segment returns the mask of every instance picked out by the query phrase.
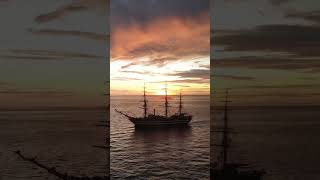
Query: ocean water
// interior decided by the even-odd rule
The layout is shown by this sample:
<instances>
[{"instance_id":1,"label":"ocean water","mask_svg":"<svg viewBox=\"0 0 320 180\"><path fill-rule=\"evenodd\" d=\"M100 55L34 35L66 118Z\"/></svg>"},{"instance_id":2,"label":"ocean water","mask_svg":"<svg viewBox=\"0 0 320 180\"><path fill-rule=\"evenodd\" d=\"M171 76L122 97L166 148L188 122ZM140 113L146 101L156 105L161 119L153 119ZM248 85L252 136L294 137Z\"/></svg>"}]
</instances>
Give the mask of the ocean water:
<instances>
[{"instance_id":1,"label":"ocean water","mask_svg":"<svg viewBox=\"0 0 320 180\"><path fill-rule=\"evenodd\" d=\"M0 180L41 180L45 179L56 180L53 176L29 163L23 161L12 152L19 149L29 156L36 156L39 161L50 166L55 166L58 170L75 175L99 175L104 176L108 170L108 153L100 149L93 148L92 145L102 145L109 132L103 127L96 127L97 122L106 120L106 112L99 110L40 110L36 111L27 110L23 111L0 111ZM136 106L141 97L113 97L111 103L111 156L111 173L112 179L209 179L209 147L208 99L204 97L186 97L185 102L186 111L192 113L195 117L189 129L177 129L142 131L136 131L127 119L114 112L114 107L134 115L141 115L143 111ZM230 113L230 125L237 133L232 136L232 146L230 150L230 161L246 163L256 169L264 169L267 173L263 180L313 180L320 179L319 155L320 149L320 107L294 107L252 108L233 109ZM223 111L215 110L212 114L212 122L213 128L221 123ZM156 105L161 103L161 99L154 101L150 99L151 103L160 111L161 107ZM217 149L211 148L212 155L216 155ZM213 132L211 138L216 136Z\"/></svg>"},{"instance_id":2,"label":"ocean water","mask_svg":"<svg viewBox=\"0 0 320 180\"><path fill-rule=\"evenodd\" d=\"M105 137L109 134L108 129L101 127L96 127L97 122L106 120L106 112L102 110L85 109L81 110L67 110L33 110L11 111L0 111L0 180L42 180L46 179L53 180L57 179L50 175L45 171L38 168L32 164L22 160L12 151L20 150L27 156L32 157L37 156L37 160L62 172L67 172L72 175L98 175L105 176L108 170L108 157L105 151L91 146L96 145L105 145Z\"/></svg>"},{"instance_id":3,"label":"ocean water","mask_svg":"<svg viewBox=\"0 0 320 180\"><path fill-rule=\"evenodd\" d=\"M235 162L247 163L254 169L263 169L267 172L263 180L312 180L320 179L320 165L319 167L320 158L319 154L320 150L320 143L319 139L320 133L320 107L247 107L243 108L232 108L229 114L229 126L237 132L232 137L232 141L230 151L230 161ZM221 125L223 117L223 111L215 109L212 113L212 130L216 127ZM211 137L212 142L216 141L219 137L217 133L212 132ZM212 154L216 155L219 150L215 147L211 147Z\"/></svg>"},{"instance_id":4,"label":"ocean water","mask_svg":"<svg viewBox=\"0 0 320 180\"><path fill-rule=\"evenodd\" d=\"M135 129L133 124L125 117L114 111L116 109L126 112L133 116L143 116L143 109L141 109L142 101L142 96L111 96L111 108L110 112L111 118L110 140L111 144L110 155L110 173L111 179L209 179L210 149L210 100L209 96L183 96L184 107L183 111L191 114L194 116L189 128L180 128L158 129L143 130ZM156 114L163 114L163 96L149 96L150 113L153 113L153 109L156 108ZM178 104L177 98L172 96L169 100L172 106L170 113L176 113Z\"/></svg>"}]
</instances>

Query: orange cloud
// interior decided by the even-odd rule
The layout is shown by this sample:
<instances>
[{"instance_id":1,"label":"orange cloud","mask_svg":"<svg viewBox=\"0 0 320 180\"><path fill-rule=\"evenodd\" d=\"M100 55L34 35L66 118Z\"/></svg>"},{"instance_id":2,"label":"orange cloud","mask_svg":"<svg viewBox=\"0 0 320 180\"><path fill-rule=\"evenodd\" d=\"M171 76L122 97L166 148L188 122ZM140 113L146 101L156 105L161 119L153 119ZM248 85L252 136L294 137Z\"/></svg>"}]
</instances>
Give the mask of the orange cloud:
<instances>
[{"instance_id":1,"label":"orange cloud","mask_svg":"<svg viewBox=\"0 0 320 180\"><path fill-rule=\"evenodd\" d=\"M159 18L145 24L133 23L129 25L123 26L112 27L111 36L111 60L123 59L130 60L145 57L149 58L152 61L161 61L181 59L184 57L203 56L208 56L210 52L210 16L206 13L194 18L169 17L171 18Z\"/></svg>"}]
</instances>

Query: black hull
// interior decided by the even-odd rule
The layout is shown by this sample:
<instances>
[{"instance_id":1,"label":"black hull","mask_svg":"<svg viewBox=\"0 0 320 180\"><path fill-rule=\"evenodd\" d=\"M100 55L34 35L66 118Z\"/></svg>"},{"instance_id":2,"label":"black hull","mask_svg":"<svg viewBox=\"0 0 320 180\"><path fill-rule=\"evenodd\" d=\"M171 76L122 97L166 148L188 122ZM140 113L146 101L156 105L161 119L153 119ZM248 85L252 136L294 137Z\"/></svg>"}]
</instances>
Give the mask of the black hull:
<instances>
[{"instance_id":1,"label":"black hull","mask_svg":"<svg viewBox=\"0 0 320 180\"><path fill-rule=\"evenodd\" d=\"M130 121L134 124L136 128L157 127L182 127L189 126L189 122L191 121L192 117L190 116L175 116L167 118L160 116L153 116L155 117L139 118L129 118Z\"/></svg>"},{"instance_id":2,"label":"black hull","mask_svg":"<svg viewBox=\"0 0 320 180\"><path fill-rule=\"evenodd\" d=\"M134 123L136 129L137 128L141 128L141 129L150 127L159 128L174 127L188 127L189 125L189 123L185 123L173 124L142 124Z\"/></svg>"},{"instance_id":3,"label":"black hull","mask_svg":"<svg viewBox=\"0 0 320 180\"><path fill-rule=\"evenodd\" d=\"M247 175L233 175L235 176L229 175L230 176L226 175L224 176L222 175L217 175L213 176L209 179L216 180L262 180L262 177L261 176L257 176L251 175L253 176Z\"/></svg>"},{"instance_id":4,"label":"black hull","mask_svg":"<svg viewBox=\"0 0 320 180\"><path fill-rule=\"evenodd\" d=\"M214 169L210 169L210 179L215 180L262 180L265 173L264 171L260 170L251 170L253 169L241 170L241 171L237 168L226 168L228 169L220 170Z\"/></svg>"}]
</instances>

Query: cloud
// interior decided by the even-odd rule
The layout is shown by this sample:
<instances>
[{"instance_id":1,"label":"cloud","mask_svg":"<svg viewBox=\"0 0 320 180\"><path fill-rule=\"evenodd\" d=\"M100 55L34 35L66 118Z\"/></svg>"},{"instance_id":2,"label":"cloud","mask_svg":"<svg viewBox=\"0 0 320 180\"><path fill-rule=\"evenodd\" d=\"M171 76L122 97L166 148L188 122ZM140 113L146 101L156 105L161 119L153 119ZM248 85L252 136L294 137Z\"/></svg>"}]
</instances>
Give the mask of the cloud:
<instances>
[{"instance_id":1,"label":"cloud","mask_svg":"<svg viewBox=\"0 0 320 180\"><path fill-rule=\"evenodd\" d=\"M168 75L175 76L179 76L181 78L193 78L206 79L210 79L210 70L208 69L192 69L188 71L179 72L175 72Z\"/></svg>"},{"instance_id":2,"label":"cloud","mask_svg":"<svg viewBox=\"0 0 320 180\"><path fill-rule=\"evenodd\" d=\"M180 79L174 80L160 81L154 82L157 83L175 83L190 84L206 84L210 83L210 79L206 79L196 78L195 79L191 78L186 78L188 79Z\"/></svg>"},{"instance_id":3,"label":"cloud","mask_svg":"<svg viewBox=\"0 0 320 180\"><path fill-rule=\"evenodd\" d=\"M44 14L42 14L36 17L35 20L38 23L43 23L51 21L62 18L63 17L69 13L71 12L75 12L89 9L87 7L80 4L71 4L66 6L65 6L54 11Z\"/></svg>"},{"instance_id":4,"label":"cloud","mask_svg":"<svg viewBox=\"0 0 320 180\"><path fill-rule=\"evenodd\" d=\"M138 24L143 26L146 24L148 24L156 19L161 19L173 17L189 19L188 18L197 16L202 13L206 11L209 15L209 0L174 0L176 1L168 0L141 0L137 1L119 0L111 1L111 9L110 7L111 15L111 26L130 26L133 24Z\"/></svg>"},{"instance_id":5,"label":"cloud","mask_svg":"<svg viewBox=\"0 0 320 180\"><path fill-rule=\"evenodd\" d=\"M213 68L239 68L260 69L272 69L294 71L300 70L302 72L306 72L311 70L320 72L320 61L317 59L297 59L270 57L269 58L249 56L248 56L243 57L228 58L216 60L213 59L211 65L212 63Z\"/></svg>"},{"instance_id":6,"label":"cloud","mask_svg":"<svg viewBox=\"0 0 320 180\"><path fill-rule=\"evenodd\" d=\"M41 96L72 96L72 93L70 92L59 91L47 90L46 91L42 90L0 90L0 94L4 94L17 95L24 95Z\"/></svg>"},{"instance_id":7,"label":"cloud","mask_svg":"<svg viewBox=\"0 0 320 180\"><path fill-rule=\"evenodd\" d=\"M248 86L245 88L260 89L298 89L296 88L303 89L312 89L316 88L316 89L320 88L320 84L285 84L283 85L256 85Z\"/></svg>"},{"instance_id":8,"label":"cloud","mask_svg":"<svg viewBox=\"0 0 320 180\"><path fill-rule=\"evenodd\" d=\"M190 69L192 70L183 71L179 71L167 74L165 75L170 76L174 76L178 78L175 80L159 81L153 82L156 83L174 82L181 83L196 83L201 82L201 83L205 82L209 82L210 76L210 70L208 69ZM152 75L150 76L158 75L158 73L149 72L145 71L142 72L138 71L123 70L119 72L126 73L131 73L145 75ZM122 77L124 78L113 78L113 80L141 80L143 79L127 77Z\"/></svg>"},{"instance_id":9,"label":"cloud","mask_svg":"<svg viewBox=\"0 0 320 180\"><path fill-rule=\"evenodd\" d=\"M212 42L217 46L222 46L224 51L242 51L249 52L247 51L264 52L274 52L291 55L295 58L309 58L320 57L320 53L319 49L320 45L320 26L294 25L264 25L248 30L242 30L242 32L235 33L216 36L212 37Z\"/></svg>"},{"instance_id":10,"label":"cloud","mask_svg":"<svg viewBox=\"0 0 320 180\"><path fill-rule=\"evenodd\" d=\"M0 82L0 90L3 89L1 90L8 89L9 89L11 84L7 82Z\"/></svg>"},{"instance_id":11,"label":"cloud","mask_svg":"<svg viewBox=\"0 0 320 180\"><path fill-rule=\"evenodd\" d=\"M106 42L107 41L109 40L109 35L105 34L100 34L92 32L86 32L75 30L67 30L49 29L41 29L37 30L31 29L26 30L28 31L35 35L39 35L58 36L72 36L76 37L89 39Z\"/></svg>"},{"instance_id":12,"label":"cloud","mask_svg":"<svg viewBox=\"0 0 320 180\"><path fill-rule=\"evenodd\" d=\"M125 28L112 28L111 37L111 57L113 60L122 59L130 59L130 60L144 57L148 57L153 63L163 64L167 61L196 56L208 56L210 49L210 17L202 14L201 16L193 19L183 19L174 17L167 19L157 19L144 26L135 25ZM206 19L206 21L197 21L198 18L202 19Z\"/></svg>"},{"instance_id":13,"label":"cloud","mask_svg":"<svg viewBox=\"0 0 320 180\"><path fill-rule=\"evenodd\" d=\"M227 75L212 75L212 77L213 79L220 78L232 80L240 80L251 81L256 79L253 77L243 76Z\"/></svg>"},{"instance_id":14,"label":"cloud","mask_svg":"<svg viewBox=\"0 0 320 180\"><path fill-rule=\"evenodd\" d=\"M69 91L60 90L48 88L21 88L17 87L14 85L9 83L0 83L0 95L13 95L32 96L71 96L75 93L73 93ZM3 86L1 85L3 84Z\"/></svg>"},{"instance_id":15,"label":"cloud","mask_svg":"<svg viewBox=\"0 0 320 180\"><path fill-rule=\"evenodd\" d=\"M167 55L161 55L164 57L155 57L158 55L150 55L148 60L145 60L141 61L138 59L136 59L132 62L128 64L121 67L121 69L126 69L131 67L132 66L139 65L148 66L152 65L153 66L162 67L173 61L178 60L181 58L177 56ZM138 58L137 56L136 58Z\"/></svg>"},{"instance_id":16,"label":"cloud","mask_svg":"<svg viewBox=\"0 0 320 180\"><path fill-rule=\"evenodd\" d=\"M88 59L95 60L102 60L105 58L102 56L100 56L92 54L80 53L76 52L60 51L49 50L31 49L14 49L8 51L12 54L0 55L0 57L14 59L18 59L27 60L25 59L32 60L56 60L69 59L67 60L74 59L83 59L90 60Z\"/></svg>"},{"instance_id":17,"label":"cloud","mask_svg":"<svg viewBox=\"0 0 320 180\"><path fill-rule=\"evenodd\" d=\"M113 77L111 81L130 81L139 80L137 81L142 80L144 79L129 77Z\"/></svg>"},{"instance_id":18,"label":"cloud","mask_svg":"<svg viewBox=\"0 0 320 180\"><path fill-rule=\"evenodd\" d=\"M313 100L320 97L320 93L315 93L317 92L312 93L294 92L283 92L276 91L272 92L258 92L242 93L232 93L231 97L229 98L234 99L236 98L243 99L243 101L253 102L257 101L257 102L253 104L257 105L261 105L267 103L271 103L270 105L274 106L276 100L277 104L279 105L283 105L283 103L289 105L306 104L312 103L312 99L307 100L303 98L313 98ZM277 101L281 96L282 101ZM270 98L276 98L274 99L268 99ZM251 101L247 99L252 99L252 101ZM298 102L300 98L301 102ZM245 103L247 105L251 103ZM244 103L242 102L240 101L240 103ZM290 102L291 99L291 104Z\"/></svg>"},{"instance_id":19,"label":"cloud","mask_svg":"<svg viewBox=\"0 0 320 180\"><path fill-rule=\"evenodd\" d=\"M104 57L102 56L100 56L91 54L79 53L64 51L45 50L33 49L14 49L10 52L17 54L37 55L46 55L51 56L64 57L69 58L67 57L85 58L95 58L99 59Z\"/></svg>"},{"instance_id":20,"label":"cloud","mask_svg":"<svg viewBox=\"0 0 320 180\"><path fill-rule=\"evenodd\" d=\"M110 18L111 22L110 45L111 66L114 65L114 79L118 80L122 79L127 82L131 80L136 80L141 82L146 81L158 86L165 83L164 78L170 85L182 87L182 86L191 91L200 89L201 93L208 92L208 87L210 76L209 70L202 72L190 69L201 69L200 65L207 64L203 61L209 61L210 49L210 21L209 0L200 0L196 1L192 0L142 0L136 1L118 0L116 1L111 1ZM120 86L128 86L120 82L115 82Z\"/></svg>"},{"instance_id":21,"label":"cloud","mask_svg":"<svg viewBox=\"0 0 320 180\"><path fill-rule=\"evenodd\" d=\"M126 70L122 70L119 72L126 73L131 73L136 74L140 74L144 75L148 73L149 72L145 72L133 71Z\"/></svg>"},{"instance_id":22,"label":"cloud","mask_svg":"<svg viewBox=\"0 0 320 180\"><path fill-rule=\"evenodd\" d=\"M72 3L70 3L66 5L64 5L50 12L41 14L39 16L35 17L35 21L38 23L45 23L64 18L66 16L71 13L83 11L86 11L92 9L100 9L103 11L108 11L109 0L73 0Z\"/></svg>"},{"instance_id":23,"label":"cloud","mask_svg":"<svg viewBox=\"0 0 320 180\"><path fill-rule=\"evenodd\" d=\"M181 87L188 88L192 86L187 85L181 85L177 84L179 85L173 85L177 87Z\"/></svg>"},{"instance_id":24,"label":"cloud","mask_svg":"<svg viewBox=\"0 0 320 180\"><path fill-rule=\"evenodd\" d=\"M299 12L296 11L292 12L288 12L285 17L287 18L300 19L301 19L313 22L319 24L320 22L320 10L315 10L315 11Z\"/></svg>"},{"instance_id":25,"label":"cloud","mask_svg":"<svg viewBox=\"0 0 320 180\"><path fill-rule=\"evenodd\" d=\"M307 80L307 81L310 80L316 80L318 78L312 77L299 77L296 79Z\"/></svg>"},{"instance_id":26,"label":"cloud","mask_svg":"<svg viewBox=\"0 0 320 180\"><path fill-rule=\"evenodd\" d=\"M24 56L8 55L0 55L1 58L8 59L26 60L57 60L59 59L55 57L39 56Z\"/></svg>"}]
</instances>

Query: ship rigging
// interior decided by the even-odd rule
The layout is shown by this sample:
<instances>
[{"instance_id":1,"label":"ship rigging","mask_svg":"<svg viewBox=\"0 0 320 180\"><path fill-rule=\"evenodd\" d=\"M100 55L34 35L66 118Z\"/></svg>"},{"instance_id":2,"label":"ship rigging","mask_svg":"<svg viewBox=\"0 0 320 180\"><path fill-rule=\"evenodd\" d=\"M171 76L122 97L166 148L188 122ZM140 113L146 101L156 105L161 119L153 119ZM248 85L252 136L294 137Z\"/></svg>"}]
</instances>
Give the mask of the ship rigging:
<instances>
[{"instance_id":1,"label":"ship rigging","mask_svg":"<svg viewBox=\"0 0 320 180\"><path fill-rule=\"evenodd\" d=\"M162 126L187 126L192 119L192 115L187 114L182 112L182 95L180 91L179 104L179 108L178 113L172 114L174 115L169 116L169 106L167 90L167 85L166 83L165 92L165 100L164 104L165 110L164 109L165 114L163 115L157 115L155 114L155 110L154 108L153 114L148 114L148 103L146 95L146 88L144 85L143 102L143 108L144 112L143 117L134 117L116 109L114 110L117 112L123 115L129 119L135 126L136 127L148 127L153 126L151 127Z\"/></svg>"}]
</instances>

